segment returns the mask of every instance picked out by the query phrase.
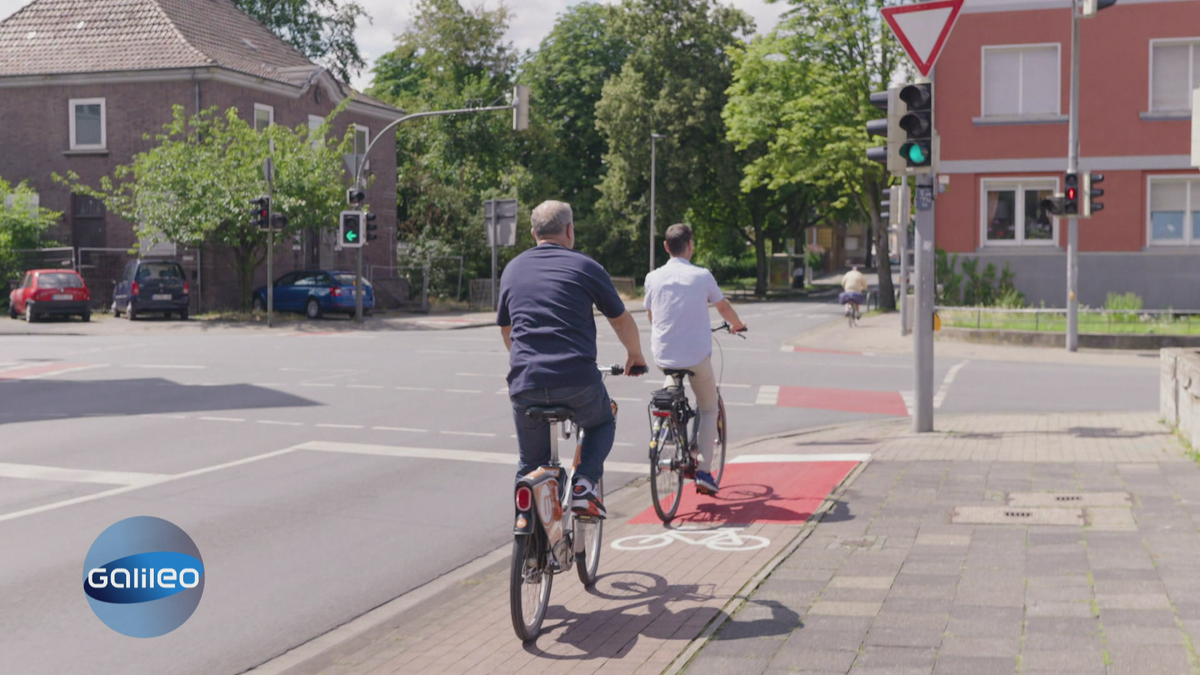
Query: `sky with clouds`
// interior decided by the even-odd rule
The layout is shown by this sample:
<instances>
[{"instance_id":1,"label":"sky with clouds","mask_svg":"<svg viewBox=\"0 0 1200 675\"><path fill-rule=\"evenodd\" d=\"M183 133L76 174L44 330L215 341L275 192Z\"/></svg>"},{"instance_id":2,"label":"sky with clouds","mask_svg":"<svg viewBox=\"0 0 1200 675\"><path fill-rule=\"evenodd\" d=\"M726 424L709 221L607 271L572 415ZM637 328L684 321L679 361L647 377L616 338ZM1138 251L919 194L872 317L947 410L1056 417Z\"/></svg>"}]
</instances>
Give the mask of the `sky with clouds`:
<instances>
[{"instance_id":1,"label":"sky with clouds","mask_svg":"<svg viewBox=\"0 0 1200 675\"><path fill-rule=\"evenodd\" d=\"M373 23L360 25L358 32L360 48L369 64L392 48L394 35L404 30L413 12L414 0L358 0L373 18ZM505 0L514 15L507 37L518 50L534 49L552 28L558 15L578 0ZM782 0L771 5L763 0L719 0L727 4L731 4L745 11L753 18L760 33L767 32L777 25L779 16L790 7ZM0 18L6 18L28 3L30 0L0 0ZM369 86L371 74L365 71L352 83L358 88ZM461 0L469 6L477 5L479 0ZM496 0L486 0L484 6L496 6Z\"/></svg>"}]
</instances>

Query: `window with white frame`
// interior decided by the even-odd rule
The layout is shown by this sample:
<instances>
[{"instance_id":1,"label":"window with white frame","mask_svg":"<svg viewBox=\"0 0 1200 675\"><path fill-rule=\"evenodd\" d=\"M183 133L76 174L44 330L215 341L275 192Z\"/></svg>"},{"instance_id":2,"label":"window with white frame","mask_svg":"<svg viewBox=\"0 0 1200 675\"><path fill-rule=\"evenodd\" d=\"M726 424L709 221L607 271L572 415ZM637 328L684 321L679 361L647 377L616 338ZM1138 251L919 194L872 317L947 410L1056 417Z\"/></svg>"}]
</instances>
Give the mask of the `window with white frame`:
<instances>
[{"instance_id":1,"label":"window with white frame","mask_svg":"<svg viewBox=\"0 0 1200 675\"><path fill-rule=\"evenodd\" d=\"M1200 245L1200 180L1188 177L1161 177L1149 179L1148 219L1149 241L1150 245Z\"/></svg>"},{"instance_id":2,"label":"window with white frame","mask_svg":"<svg viewBox=\"0 0 1200 675\"><path fill-rule=\"evenodd\" d=\"M274 123L274 110L272 106L261 104L255 104L254 109L254 127L256 131L262 131L266 129Z\"/></svg>"},{"instance_id":3,"label":"window with white frame","mask_svg":"<svg viewBox=\"0 0 1200 675\"><path fill-rule=\"evenodd\" d=\"M1061 48L1059 44L1038 44L1034 45L984 46L982 53L982 116L987 117L1047 116L1060 114Z\"/></svg>"},{"instance_id":4,"label":"window with white frame","mask_svg":"<svg viewBox=\"0 0 1200 675\"><path fill-rule=\"evenodd\" d=\"M1038 245L1053 246L1057 243L1056 229L1058 220L1039 210L1040 202L1053 196L1057 188L1057 181L1053 179L1003 179L1005 180L983 180L981 225L982 231L981 241L986 245Z\"/></svg>"},{"instance_id":5,"label":"window with white frame","mask_svg":"<svg viewBox=\"0 0 1200 675\"><path fill-rule=\"evenodd\" d=\"M1188 40L1156 40L1151 42L1150 111L1155 112L1179 112L1191 110L1192 91L1200 87L1200 38Z\"/></svg>"},{"instance_id":6,"label":"window with white frame","mask_svg":"<svg viewBox=\"0 0 1200 675\"><path fill-rule=\"evenodd\" d=\"M314 115L308 115L308 121L309 135L312 148L320 147L323 139L318 134L320 129L326 120L323 117Z\"/></svg>"},{"instance_id":7,"label":"window with white frame","mask_svg":"<svg viewBox=\"0 0 1200 675\"><path fill-rule=\"evenodd\" d=\"M354 137L355 147L354 154L361 156L366 154L369 144L369 127L356 124Z\"/></svg>"},{"instance_id":8,"label":"window with white frame","mask_svg":"<svg viewBox=\"0 0 1200 675\"><path fill-rule=\"evenodd\" d=\"M70 127L70 150L99 150L106 149L106 101L103 97L92 99L69 99Z\"/></svg>"}]
</instances>

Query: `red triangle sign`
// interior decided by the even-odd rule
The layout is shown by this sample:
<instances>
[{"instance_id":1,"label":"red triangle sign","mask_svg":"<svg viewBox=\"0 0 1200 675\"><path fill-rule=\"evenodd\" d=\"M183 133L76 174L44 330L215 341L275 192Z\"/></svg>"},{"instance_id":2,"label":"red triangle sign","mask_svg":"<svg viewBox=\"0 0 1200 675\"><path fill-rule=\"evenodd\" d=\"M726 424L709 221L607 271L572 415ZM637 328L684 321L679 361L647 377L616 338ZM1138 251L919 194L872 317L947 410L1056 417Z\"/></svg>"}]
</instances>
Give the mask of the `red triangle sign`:
<instances>
[{"instance_id":1,"label":"red triangle sign","mask_svg":"<svg viewBox=\"0 0 1200 675\"><path fill-rule=\"evenodd\" d=\"M937 0L929 2L886 8L882 10L884 18L923 77L928 77L960 13L964 0Z\"/></svg>"}]
</instances>

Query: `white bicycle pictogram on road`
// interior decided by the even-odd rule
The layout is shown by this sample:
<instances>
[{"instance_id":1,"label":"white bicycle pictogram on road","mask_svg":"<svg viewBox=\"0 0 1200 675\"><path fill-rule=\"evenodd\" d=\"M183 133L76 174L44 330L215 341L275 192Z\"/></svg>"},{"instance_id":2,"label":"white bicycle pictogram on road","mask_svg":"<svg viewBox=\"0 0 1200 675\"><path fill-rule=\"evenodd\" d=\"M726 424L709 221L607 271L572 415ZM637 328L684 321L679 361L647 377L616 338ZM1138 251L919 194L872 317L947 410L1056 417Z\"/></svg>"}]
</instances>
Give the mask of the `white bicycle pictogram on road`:
<instances>
[{"instance_id":1,"label":"white bicycle pictogram on road","mask_svg":"<svg viewBox=\"0 0 1200 675\"><path fill-rule=\"evenodd\" d=\"M747 551L758 550L771 544L770 540L760 536L739 534L740 528L722 528L708 531L692 531L670 530L656 534L632 535L613 541L611 545L613 549L629 551L646 550L665 547L675 541L690 545L704 546L715 551Z\"/></svg>"}]
</instances>

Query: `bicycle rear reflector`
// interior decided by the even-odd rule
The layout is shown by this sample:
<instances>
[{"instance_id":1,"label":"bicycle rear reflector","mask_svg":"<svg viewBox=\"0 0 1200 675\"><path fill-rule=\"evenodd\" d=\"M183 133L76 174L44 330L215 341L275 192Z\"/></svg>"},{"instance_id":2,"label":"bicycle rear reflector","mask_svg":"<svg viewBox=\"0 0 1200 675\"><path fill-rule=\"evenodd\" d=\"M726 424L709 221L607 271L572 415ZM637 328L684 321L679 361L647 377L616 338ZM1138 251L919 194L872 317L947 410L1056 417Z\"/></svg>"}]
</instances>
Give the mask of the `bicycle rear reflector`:
<instances>
[{"instance_id":1,"label":"bicycle rear reflector","mask_svg":"<svg viewBox=\"0 0 1200 675\"><path fill-rule=\"evenodd\" d=\"M516 504L519 511L527 511L531 508L532 500L532 492L530 488L526 486L521 486L516 491Z\"/></svg>"}]
</instances>

